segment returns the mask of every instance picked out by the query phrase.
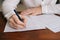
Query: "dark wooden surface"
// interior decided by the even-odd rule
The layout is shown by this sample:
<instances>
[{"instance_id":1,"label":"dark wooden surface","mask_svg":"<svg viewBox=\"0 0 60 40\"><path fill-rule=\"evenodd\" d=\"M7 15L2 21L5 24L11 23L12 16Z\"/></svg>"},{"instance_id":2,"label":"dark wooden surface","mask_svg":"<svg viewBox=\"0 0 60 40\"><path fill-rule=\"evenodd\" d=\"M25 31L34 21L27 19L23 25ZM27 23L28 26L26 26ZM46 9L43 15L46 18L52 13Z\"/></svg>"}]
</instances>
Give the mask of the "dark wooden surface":
<instances>
[{"instance_id":1,"label":"dark wooden surface","mask_svg":"<svg viewBox=\"0 0 60 40\"><path fill-rule=\"evenodd\" d=\"M60 33L54 33L51 31L47 29L43 30L39 30L31 31L21 32L17 32L5 33L3 32L6 22L6 20L3 16L1 12L0 14L0 40L60 40Z\"/></svg>"}]
</instances>

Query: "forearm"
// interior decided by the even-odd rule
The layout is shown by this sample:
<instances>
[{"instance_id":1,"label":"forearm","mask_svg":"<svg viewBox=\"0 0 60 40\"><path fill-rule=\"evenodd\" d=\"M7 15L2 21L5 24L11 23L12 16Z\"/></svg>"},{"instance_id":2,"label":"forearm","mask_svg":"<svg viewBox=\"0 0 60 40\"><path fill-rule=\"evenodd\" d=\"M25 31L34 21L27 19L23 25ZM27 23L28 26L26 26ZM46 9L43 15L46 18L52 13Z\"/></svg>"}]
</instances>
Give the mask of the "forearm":
<instances>
[{"instance_id":1,"label":"forearm","mask_svg":"<svg viewBox=\"0 0 60 40\"><path fill-rule=\"evenodd\" d=\"M5 0L2 5L3 12L4 16L8 19L14 14L15 14L14 10L17 6L20 0L11 0L13 1L9 0Z\"/></svg>"}]
</instances>

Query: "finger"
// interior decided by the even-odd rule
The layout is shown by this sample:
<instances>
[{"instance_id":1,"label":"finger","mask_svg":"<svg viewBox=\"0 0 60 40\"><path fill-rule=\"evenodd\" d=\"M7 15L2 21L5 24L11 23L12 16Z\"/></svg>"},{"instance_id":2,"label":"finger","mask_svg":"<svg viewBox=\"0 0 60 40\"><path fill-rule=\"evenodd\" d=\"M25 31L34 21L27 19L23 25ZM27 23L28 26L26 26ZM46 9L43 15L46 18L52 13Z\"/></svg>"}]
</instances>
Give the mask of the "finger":
<instances>
[{"instance_id":1,"label":"finger","mask_svg":"<svg viewBox=\"0 0 60 40\"><path fill-rule=\"evenodd\" d=\"M25 27L21 25L17 25L17 29L21 29L25 28Z\"/></svg>"},{"instance_id":2,"label":"finger","mask_svg":"<svg viewBox=\"0 0 60 40\"><path fill-rule=\"evenodd\" d=\"M27 10L25 10L21 12L21 15L27 15L28 14Z\"/></svg>"},{"instance_id":3,"label":"finger","mask_svg":"<svg viewBox=\"0 0 60 40\"><path fill-rule=\"evenodd\" d=\"M9 25L14 29L18 28L17 27L13 25L14 24L10 22Z\"/></svg>"},{"instance_id":4,"label":"finger","mask_svg":"<svg viewBox=\"0 0 60 40\"><path fill-rule=\"evenodd\" d=\"M9 20L9 24L10 23L12 27L17 28L16 24L12 18Z\"/></svg>"},{"instance_id":5,"label":"finger","mask_svg":"<svg viewBox=\"0 0 60 40\"><path fill-rule=\"evenodd\" d=\"M20 24L24 26L24 23L18 19L19 18L15 15L13 18L15 22L15 23L20 25Z\"/></svg>"},{"instance_id":6,"label":"finger","mask_svg":"<svg viewBox=\"0 0 60 40\"><path fill-rule=\"evenodd\" d=\"M25 17L23 17L25 26L26 26L27 20L27 18Z\"/></svg>"},{"instance_id":7,"label":"finger","mask_svg":"<svg viewBox=\"0 0 60 40\"><path fill-rule=\"evenodd\" d=\"M16 27L13 23L9 23L12 28L15 29L22 29L25 28L21 25L16 25Z\"/></svg>"},{"instance_id":8,"label":"finger","mask_svg":"<svg viewBox=\"0 0 60 40\"><path fill-rule=\"evenodd\" d=\"M26 26L27 19L24 15L20 15L18 16L22 16L23 21L25 26Z\"/></svg>"},{"instance_id":9,"label":"finger","mask_svg":"<svg viewBox=\"0 0 60 40\"><path fill-rule=\"evenodd\" d=\"M14 22L13 19L9 19L11 20L10 24L12 27L12 28L16 29L21 28L25 28L21 25L19 25Z\"/></svg>"},{"instance_id":10,"label":"finger","mask_svg":"<svg viewBox=\"0 0 60 40\"><path fill-rule=\"evenodd\" d=\"M35 16L42 15L39 13L34 13L31 15Z\"/></svg>"},{"instance_id":11,"label":"finger","mask_svg":"<svg viewBox=\"0 0 60 40\"><path fill-rule=\"evenodd\" d=\"M28 15L32 13L31 10L25 10L27 11L23 11L22 10L21 15Z\"/></svg>"}]
</instances>

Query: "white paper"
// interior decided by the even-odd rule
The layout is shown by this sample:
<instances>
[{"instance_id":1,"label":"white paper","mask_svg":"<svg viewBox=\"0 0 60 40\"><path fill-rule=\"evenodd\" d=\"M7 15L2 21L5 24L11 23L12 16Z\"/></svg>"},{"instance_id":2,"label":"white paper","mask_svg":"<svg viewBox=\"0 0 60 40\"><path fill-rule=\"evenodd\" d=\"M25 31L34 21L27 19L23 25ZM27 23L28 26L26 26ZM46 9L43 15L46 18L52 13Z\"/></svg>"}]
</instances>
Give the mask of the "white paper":
<instances>
[{"instance_id":1,"label":"white paper","mask_svg":"<svg viewBox=\"0 0 60 40\"><path fill-rule=\"evenodd\" d=\"M17 29L19 30L14 29L9 26L8 21L7 23L5 27L4 33L5 32L11 32L22 31L35 30L42 29L46 29L47 28L54 32L60 32L60 24L59 26L60 22L60 17L55 15L40 15L38 16L33 16L27 17L28 21L27 20L26 28L22 29Z\"/></svg>"}]
</instances>

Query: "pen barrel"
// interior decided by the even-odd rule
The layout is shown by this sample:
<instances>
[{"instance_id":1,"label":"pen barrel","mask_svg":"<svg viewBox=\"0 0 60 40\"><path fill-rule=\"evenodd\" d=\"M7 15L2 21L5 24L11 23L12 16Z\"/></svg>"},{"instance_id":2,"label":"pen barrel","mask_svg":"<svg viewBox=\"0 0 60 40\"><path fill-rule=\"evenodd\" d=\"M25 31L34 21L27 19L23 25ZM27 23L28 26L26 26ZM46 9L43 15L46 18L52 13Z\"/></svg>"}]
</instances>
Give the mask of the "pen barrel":
<instances>
[{"instance_id":1,"label":"pen barrel","mask_svg":"<svg viewBox=\"0 0 60 40\"><path fill-rule=\"evenodd\" d=\"M19 15L19 14L15 9L14 11L16 14L19 20L23 22L23 20Z\"/></svg>"}]
</instances>

